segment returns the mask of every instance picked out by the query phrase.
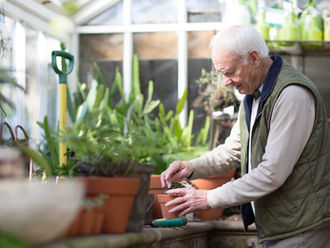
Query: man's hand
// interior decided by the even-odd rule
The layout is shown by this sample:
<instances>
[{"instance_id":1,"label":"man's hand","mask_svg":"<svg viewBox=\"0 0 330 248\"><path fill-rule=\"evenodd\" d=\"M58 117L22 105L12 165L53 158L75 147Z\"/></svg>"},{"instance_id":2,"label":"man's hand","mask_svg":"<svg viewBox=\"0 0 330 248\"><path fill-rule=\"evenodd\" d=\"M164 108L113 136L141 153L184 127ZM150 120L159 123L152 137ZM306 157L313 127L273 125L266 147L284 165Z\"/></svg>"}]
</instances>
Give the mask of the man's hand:
<instances>
[{"instance_id":1,"label":"man's hand","mask_svg":"<svg viewBox=\"0 0 330 248\"><path fill-rule=\"evenodd\" d=\"M171 188L173 182L183 179L190 176L193 172L193 165L186 161L175 161L171 164L170 164L169 168L161 174L161 182L163 189L166 185L169 188Z\"/></svg>"},{"instance_id":2,"label":"man's hand","mask_svg":"<svg viewBox=\"0 0 330 248\"><path fill-rule=\"evenodd\" d=\"M177 197L173 200L166 203L167 207L175 204L179 204L175 207L168 211L170 212L177 212L179 216L182 216L192 212L208 209L210 208L210 207L207 202L207 190L202 190L190 189L181 188L177 189L167 190L167 194Z\"/></svg>"}]
</instances>

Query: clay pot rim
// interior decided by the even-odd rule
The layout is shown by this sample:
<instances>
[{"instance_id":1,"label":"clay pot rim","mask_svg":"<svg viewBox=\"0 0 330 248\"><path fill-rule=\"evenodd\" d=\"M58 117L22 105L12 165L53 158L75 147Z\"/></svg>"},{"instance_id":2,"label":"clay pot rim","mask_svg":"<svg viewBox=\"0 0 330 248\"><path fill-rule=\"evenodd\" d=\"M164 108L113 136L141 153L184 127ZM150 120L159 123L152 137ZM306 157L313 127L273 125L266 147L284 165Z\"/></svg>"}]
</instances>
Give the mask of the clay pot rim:
<instances>
[{"instance_id":1,"label":"clay pot rim","mask_svg":"<svg viewBox=\"0 0 330 248\"><path fill-rule=\"evenodd\" d=\"M168 194L158 194L157 196L160 203L164 203L174 199L176 198L175 196L171 196Z\"/></svg>"},{"instance_id":2,"label":"clay pot rim","mask_svg":"<svg viewBox=\"0 0 330 248\"><path fill-rule=\"evenodd\" d=\"M93 176L89 177L83 177L75 178L79 181L83 181L87 184L87 188L88 194L99 194L118 195L128 196L135 195L138 191L140 182L140 178L122 177L102 177ZM100 184L103 192L98 191L98 190L93 191L96 188L95 184ZM128 187L122 187L119 185L125 185ZM92 188L93 190L89 189Z\"/></svg>"},{"instance_id":3,"label":"clay pot rim","mask_svg":"<svg viewBox=\"0 0 330 248\"><path fill-rule=\"evenodd\" d=\"M160 175L151 175L150 180L149 188L156 189L164 189L161 186Z\"/></svg>"}]
</instances>

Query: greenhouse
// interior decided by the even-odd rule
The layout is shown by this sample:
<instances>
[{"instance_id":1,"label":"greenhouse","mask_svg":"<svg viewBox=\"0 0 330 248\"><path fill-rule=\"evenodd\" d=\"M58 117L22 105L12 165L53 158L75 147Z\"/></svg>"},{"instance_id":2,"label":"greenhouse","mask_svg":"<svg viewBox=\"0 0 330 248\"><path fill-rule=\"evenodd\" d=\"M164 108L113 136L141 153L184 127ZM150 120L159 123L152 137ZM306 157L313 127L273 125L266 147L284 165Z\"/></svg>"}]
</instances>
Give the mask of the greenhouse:
<instances>
[{"instance_id":1,"label":"greenhouse","mask_svg":"<svg viewBox=\"0 0 330 248\"><path fill-rule=\"evenodd\" d=\"M330 248L330 72L330 0L54 0L0 0L0 202L0 248L137 247L235 247L239 248L252 247L297 247Z\"/></svg>"}]
</instances>

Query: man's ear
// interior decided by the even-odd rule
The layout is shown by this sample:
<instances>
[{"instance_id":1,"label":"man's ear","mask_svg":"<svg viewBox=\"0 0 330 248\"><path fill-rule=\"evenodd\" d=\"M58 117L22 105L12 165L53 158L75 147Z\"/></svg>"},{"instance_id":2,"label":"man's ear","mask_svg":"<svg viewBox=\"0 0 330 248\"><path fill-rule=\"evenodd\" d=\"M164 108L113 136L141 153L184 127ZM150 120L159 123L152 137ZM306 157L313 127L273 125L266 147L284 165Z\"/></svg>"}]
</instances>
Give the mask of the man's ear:
<instances>
[{"instance_id":1,"label":"man's ear","mask_svg":"<svg viewBox=\"0 0 330 248\"><path fill-rule=\"evenodd\" d=\"M255 50L250 50L248 53L248 62L252 65L258 67L260 65L261 61L261 59L257 51Z\"/></svg>"}]
</instances>

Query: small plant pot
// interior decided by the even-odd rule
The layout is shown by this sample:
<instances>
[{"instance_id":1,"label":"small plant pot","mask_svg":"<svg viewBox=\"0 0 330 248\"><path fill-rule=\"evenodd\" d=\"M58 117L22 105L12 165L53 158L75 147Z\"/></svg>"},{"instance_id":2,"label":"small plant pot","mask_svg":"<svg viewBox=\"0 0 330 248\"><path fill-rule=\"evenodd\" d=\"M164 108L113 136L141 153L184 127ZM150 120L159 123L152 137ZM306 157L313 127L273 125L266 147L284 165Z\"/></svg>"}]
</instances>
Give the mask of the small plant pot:
<instances>
[{"instance_id":1,"label":"small plant pot","mask_svg":"<svg viewBox=\"0 0 330 248\"><path fill-rule=\"evenodd\" d=\"M236 169L226 173L220 174L206 178L193 180L192 183L193 184L195 188L200 189L209 190L214 189L230 181L233 176L234 176ZM217 220L222 216L224 209L210 209L206 210L203 210L197 213L197 217L202 220Z\"/></svg>"},{"instance_id":2,"label":"small plant pot","mask_svg":"<svg viewBox=\"0 0 330 248\"><path fill-rule=\"evenodd\" d=\"M164 189L161 186L160 175L151 175L150 181L149 192L149 193L154 195L154 202L152 208L152 219L157 219L162 218L162 213L160 204L158 198L158 194L162 194L164 193Z\"/></svg>"},{"instance_id":3,"label":"small plant pot","mask_svg":"<svg viewBox=\"0 0 330 248\"><path fill-rule=\"evenodd\" d=\"M88 236L92 234L92 230L95 217L95 215L93 211L91 210L83 210L80 216L79 226L78 233L79 236Z\"/></svg>"},{"instance_id":4,"label":"small plant pot","mask_svg":"<svg viewBox=\"0 0 330 248\"><path fill-rule=\"evenodd\" d=\"M178 205L173 205L169 207L166 207L165 204L170 201L176 198L167 194L158 194L158 202L159 200L162 216L164 218L178 218L178 214L176 213L170 213L169 210L177 206Z\"/></svg>"},{"instance_id":5,"label":"small plant pot","mask_svg":"<svg viewBox=\"0 0 330 248\"><path fill-rule=\"evenodd\" d=\"M94 197L103 194L110 196L104 201L103 210L104 208L104 221L102 229L102 233L121 233L125 232L125 231L130 214L134 199L139 187L140 179L138 178L116 177L87 177L79 179L85 181L87 185L87 193L89 197Z\"/></svg>"},{"instance_id":6,"label":"small plant pot","mask_svg":"<svg viewBox=\"0 0 330 248\"><path fill-rule=\"evenodd\" d=\"M94 217L94 222L93 222L91 234L93 235L97 235L101 233L102 231L103 224L104 220L104 215L103 211L100 211L96 209L94 211L95 216Z\"/></svg>"},{"instance_id":7,"label":"small plant pot","mask_svg":"<svg viewBox=\"0 0 330 248\"><path fill-rule=\"evenodd\" d=\"M66 231L63 236L66 237L74 237L78 235L79 223L80 221L81 211L80 211L75 218Z\"/></svg>"}]
</instances>

